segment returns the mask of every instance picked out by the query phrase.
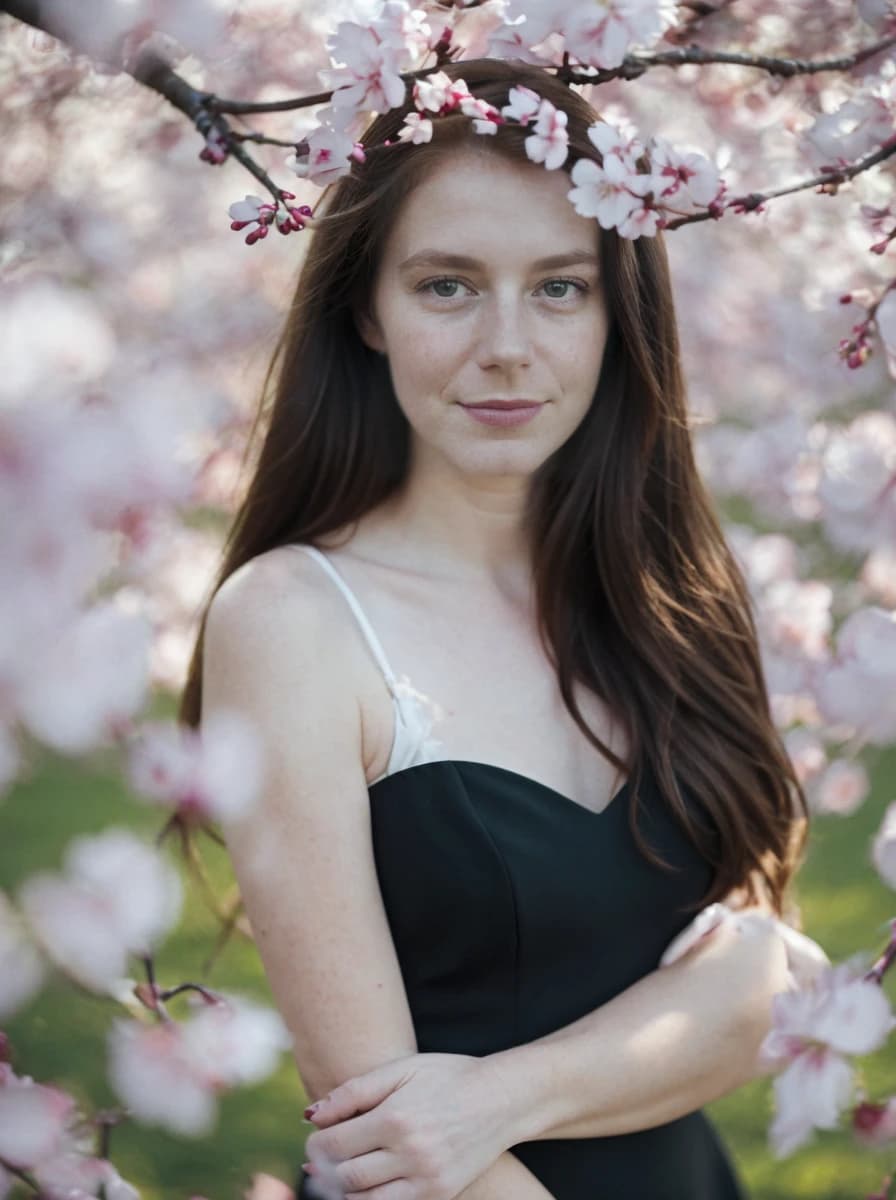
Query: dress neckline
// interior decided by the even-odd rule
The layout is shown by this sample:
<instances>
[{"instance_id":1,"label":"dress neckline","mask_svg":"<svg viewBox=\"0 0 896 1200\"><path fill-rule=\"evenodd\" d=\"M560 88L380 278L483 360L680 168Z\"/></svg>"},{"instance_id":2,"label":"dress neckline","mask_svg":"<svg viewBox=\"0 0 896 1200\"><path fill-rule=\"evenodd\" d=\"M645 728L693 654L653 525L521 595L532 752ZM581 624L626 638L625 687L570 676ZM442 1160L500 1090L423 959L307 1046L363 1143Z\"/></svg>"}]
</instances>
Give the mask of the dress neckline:
<instances>
[{"instance_id":1,"label":"dress neckline","mask_svg":"<svg viewBox=\"0 0 896 1200\"><path fill-rule=\"evenodd\" d=\"M604 818L613 808L618 807L617 803L628 791L632 782L630 778L625 781L601 810L591 809L547 784L515 770L495 764L473 760L455 759L435 759L402 768L378 779L368 786L368 794L372 796L374 791L391 780L434 767L473 768L482 771L493 772L524 784L547 797L552 797L554 802L559 802L570 808L577 810L589 818Z\"/></svg>"}]
</instances>

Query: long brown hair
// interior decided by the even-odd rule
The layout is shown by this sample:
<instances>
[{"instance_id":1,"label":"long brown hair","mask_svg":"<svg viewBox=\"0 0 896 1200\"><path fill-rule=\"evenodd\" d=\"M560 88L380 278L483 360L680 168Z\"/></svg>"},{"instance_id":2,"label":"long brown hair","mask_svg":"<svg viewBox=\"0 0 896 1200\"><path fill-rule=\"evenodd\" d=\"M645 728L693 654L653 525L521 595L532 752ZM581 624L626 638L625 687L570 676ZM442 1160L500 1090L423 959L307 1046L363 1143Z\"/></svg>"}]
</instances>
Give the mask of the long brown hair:
<instances>
[{"instance_id":1,"label":"long brown hair","mask_svg":"<svg viewBox=\"0 0 896 1200\"><path fill-rule=\"evenodd\" d=\"M555 668L564 702L585 736L615 765L632 775L631 825L641 850L653 862L664 865L639 833L637 795L644 764L649 763L665 801L716 873L703 905L742 887L752 901L762 891L780 915L806 840L808 812L805 796L771 718L749 594L695 467L667 259L662 236L626 240L596 224L609 334L593 404L574 434L537 469L529 489L527 511L540 637ZM387 361L363 345L355 319L368 303L384 243L403 201L435 162L460 145L526 162L524 129L509 123L494 136L472 136L469 120L459 116L438 117L430 144L393 146L410 105L375 118L363 139L368 159L327 189L287 319L272 361L253 433L263 434L246 496L231 526L209 601L223 581L248 560L286 542L311 543L358 520L400 488L409 464L409 429L392 388ZM600 160L586 132L598 115L588 103L547 71L518 62L474 60L448 66L447 74L465 79L472 93L500 109L513 86L527 86L567 113L570 150L567 171L581 156ZM588 728L573 696L575 679L605 700L627 731L633 762L625 763ZM206 603L180 707L180 720L191 727L200 723L202 656ZM701 821L683 799L685 789L711 819Z\"/></svg>"}]
</instances>

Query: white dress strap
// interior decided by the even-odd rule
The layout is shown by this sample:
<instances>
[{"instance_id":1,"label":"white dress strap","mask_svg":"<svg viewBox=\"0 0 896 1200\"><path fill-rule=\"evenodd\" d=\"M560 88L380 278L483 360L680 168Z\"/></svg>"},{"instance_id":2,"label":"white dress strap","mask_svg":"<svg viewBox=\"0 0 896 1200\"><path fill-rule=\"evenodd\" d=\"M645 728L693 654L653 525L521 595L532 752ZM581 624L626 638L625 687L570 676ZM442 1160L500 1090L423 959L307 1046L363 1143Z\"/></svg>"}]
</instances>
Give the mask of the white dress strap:
<instances>
[{"instance_id":1,"label":"white dress strap","mask_svg":"<svg viewBox=\"0 0 896 1200\"><path fill-rule=\"evenodd\" d=\"M344 596L357 620L367 643L385 678L390 693L396 695L396 679L380 642L355 595L344 579L326 555L316 547L302 543L290 543L293 547L305 551L318 561L323 568L330 576Z\"/></svg>"}]
</instances>

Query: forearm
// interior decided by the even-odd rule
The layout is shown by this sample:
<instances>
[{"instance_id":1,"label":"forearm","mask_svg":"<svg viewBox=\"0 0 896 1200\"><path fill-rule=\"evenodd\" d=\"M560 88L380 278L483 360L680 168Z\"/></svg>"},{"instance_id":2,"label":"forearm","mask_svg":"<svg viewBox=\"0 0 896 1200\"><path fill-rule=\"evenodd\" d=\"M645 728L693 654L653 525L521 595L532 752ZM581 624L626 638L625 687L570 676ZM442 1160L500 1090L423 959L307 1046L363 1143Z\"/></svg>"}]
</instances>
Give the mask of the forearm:
<instances>
[{"instance_id":1,"label":"forearm","mask_svg":"<svg viewBox=\"0 0 896 1200\"><path fill-rule=\"evenodd\" d=\"M510 1143L558 1137L597 1137L630 1133L674 1120L739 1087L757 1073L756 1060L759 1045L771 1022L771 996L786 988L786 958L783 945L774 935L739 944L726 933L680 962L653 972L587 1016L538 1040L489 1057L500 1076L512 1104L507 1118Z\"/></svg>"},{"instance_id":2,"label":"forearm","mask_svg":"<svg viewBox=\"0 0 896 1200\"><path fill-rule=\"evenodd\" d=\"M552 1196L531 1171L517 1158L511 1152L504 1152L494 1163L454 1199L457 1200L553 1200Z\"/></svg>"}]
</instances>

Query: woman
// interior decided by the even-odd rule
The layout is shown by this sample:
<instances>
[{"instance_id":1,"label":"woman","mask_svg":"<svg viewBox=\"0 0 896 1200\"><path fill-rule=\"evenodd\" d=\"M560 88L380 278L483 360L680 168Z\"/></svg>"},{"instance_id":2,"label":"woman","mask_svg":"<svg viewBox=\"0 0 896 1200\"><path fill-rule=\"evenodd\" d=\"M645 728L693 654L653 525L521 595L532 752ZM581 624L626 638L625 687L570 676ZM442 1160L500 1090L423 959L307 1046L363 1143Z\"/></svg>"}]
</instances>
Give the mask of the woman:
<instances>
[{"instance_id":1,"label":"woman","mask_svg":"<svg viewBox=\"0 0 896 1200\"><path fill-rule=\"evenodd\" d=\"M332 1175L346 1195L374 1200L545 1200L733 1200L745 1193L701 1105L751 1079L774 993L785 988L785 950L770 921L749 939L726 925L673 966L657 970L662 952L704 906L726 898L781 916L805 837L806 802L770 717L747 591L694 469L663 240L625 241L577 214L567 198L572 163L595 152L586 131L597 115L582 98L536 67L483 60L449 68L476 95L501 109L513 85L529 87L567 113L571 156L562 172L528 162L521 127L476 136L466 116L437 117L431 144L394 144L410 107L377 117L364 139L368 158L328 192L272 370L277 385L253 479L234 526L194 659L181 715L191 725L214 706L240 707L260 729L270 769L260 812L227 835L235 869L272 991L294 1036L297 1066L316 1106L309 1150L336 1162Z\"/></svg>"}]
</instances>

